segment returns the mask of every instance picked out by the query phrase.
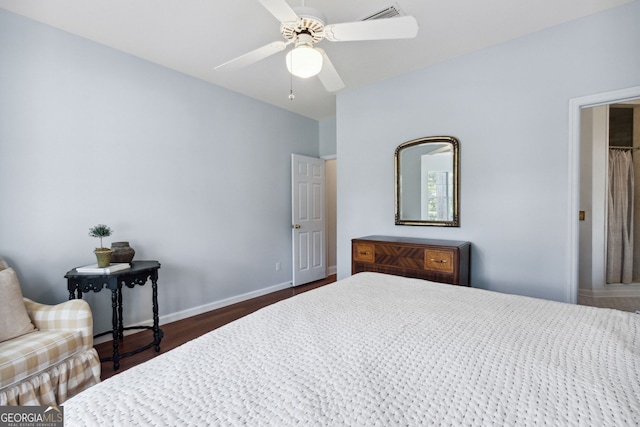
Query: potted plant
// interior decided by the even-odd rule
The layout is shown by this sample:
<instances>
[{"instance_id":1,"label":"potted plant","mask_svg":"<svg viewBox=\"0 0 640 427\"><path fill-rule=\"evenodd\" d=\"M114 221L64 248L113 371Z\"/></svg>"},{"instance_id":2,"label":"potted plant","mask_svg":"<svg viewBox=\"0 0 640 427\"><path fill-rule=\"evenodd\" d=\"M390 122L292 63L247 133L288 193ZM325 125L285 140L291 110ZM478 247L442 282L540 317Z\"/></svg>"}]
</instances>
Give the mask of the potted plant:
<instances>
[{"instance_id":1,"label":"potted plant","mask_svg":"<svg viewBox=\"0 0 640 427\"><path fill-rule=\"evenodd\" d=\"M111 228L103 224L99 224L89 229L89 236L99 238L100 240L100 247L95 249L94 252L97 258L98 267L108 267L110 264L111 255L114 251L112 249L103 247L102 239L105 237L109 237L113 232Z\"/></svg>"}]
</instances>

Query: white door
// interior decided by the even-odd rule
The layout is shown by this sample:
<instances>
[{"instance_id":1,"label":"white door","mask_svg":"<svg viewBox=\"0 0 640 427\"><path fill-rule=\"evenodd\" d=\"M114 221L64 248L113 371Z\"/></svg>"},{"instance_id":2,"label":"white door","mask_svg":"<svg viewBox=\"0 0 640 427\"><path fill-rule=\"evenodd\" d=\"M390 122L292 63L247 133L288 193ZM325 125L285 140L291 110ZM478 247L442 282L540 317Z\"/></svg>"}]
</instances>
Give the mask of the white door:
<instances>
[{"instance_id":1,"label":"white door","mask_svg":"<svg viewBox=\"0 0 640 427\"><path fill-rule=\"evenodd\" d=\"M292 223L293 287L306 283L326 278L326 223L325 200L325 162L321 159L294 154L292 154Z\"/></svg>"}]
</instances>

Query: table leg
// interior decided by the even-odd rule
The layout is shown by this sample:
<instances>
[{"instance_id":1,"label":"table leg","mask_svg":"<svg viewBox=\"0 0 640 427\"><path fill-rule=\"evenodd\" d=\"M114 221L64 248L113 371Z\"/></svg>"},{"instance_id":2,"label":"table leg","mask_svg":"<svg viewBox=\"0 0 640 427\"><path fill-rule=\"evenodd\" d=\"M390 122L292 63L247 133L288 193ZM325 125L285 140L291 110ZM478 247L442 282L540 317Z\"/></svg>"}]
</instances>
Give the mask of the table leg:
<instances>
[{"instance_id":1,"label":"table leg","mask_svg":"<svg viewBox=\"0 0 640 427\"><path fill-rule=\"evenodd\" d=\"M78 299L82 299L82 291L78 288L74 289L69 289L69 300Z\"/></svg>"},{"instance_id":2,"label":"table leg","mask_svg":"<svg viewBox=\"0 0 640 427\"><path fill-rule=\"evenodd\" d=\"M119 331L118 326L119 322L118 313L118 290L113 288L112 293L112 320L113 354L114 370L119 370L119 358L118 339Z\"/></svg>"},{"instance_id":3,"label":"table leg","mask_svg":"<svg viewBox=\"0 0 640 427\"><path fill-rule=\"evenodd\" d=\"M153 315L153 331L155 347L155 352L160 352L160 345L161 337L159 325L158 304L157 278L152 278L152 293Z\"/></svg>"},{"instance_id":4,"label":"table leg","mask_svg":"<svg viewBox=\"0 0 640 427\"><path fill-rule=\"evenodd\" d=\"M119 321L118 326L118 337L122 342L123 338L123 329L124 331L123 322L123 314L122 293L122 288L120 284L118 287L117 293L118 303L118 317Z\"/></svg>"}]
</instances>

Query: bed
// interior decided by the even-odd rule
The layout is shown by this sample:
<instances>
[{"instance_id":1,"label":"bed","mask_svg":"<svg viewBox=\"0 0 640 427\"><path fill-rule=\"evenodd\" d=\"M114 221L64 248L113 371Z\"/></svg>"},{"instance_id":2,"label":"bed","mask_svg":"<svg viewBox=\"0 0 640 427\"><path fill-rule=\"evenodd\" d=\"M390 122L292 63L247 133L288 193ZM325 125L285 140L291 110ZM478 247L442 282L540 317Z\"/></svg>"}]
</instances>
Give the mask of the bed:
<instances>
[{"instance_id":1,"label":"bed","mask_svg":"<svg viewBox=\"0 0 640 427\"><path fill-rule=\"evenodd\" d=\"M100 383L64 403L65 426L143 425L148 426L324 425L373 426L451 425L458 426L550 425L621 426L640 424L640 314L553 302L376 273L360 273L337 282L271 305Z\"/></svg>"}]
</instances>

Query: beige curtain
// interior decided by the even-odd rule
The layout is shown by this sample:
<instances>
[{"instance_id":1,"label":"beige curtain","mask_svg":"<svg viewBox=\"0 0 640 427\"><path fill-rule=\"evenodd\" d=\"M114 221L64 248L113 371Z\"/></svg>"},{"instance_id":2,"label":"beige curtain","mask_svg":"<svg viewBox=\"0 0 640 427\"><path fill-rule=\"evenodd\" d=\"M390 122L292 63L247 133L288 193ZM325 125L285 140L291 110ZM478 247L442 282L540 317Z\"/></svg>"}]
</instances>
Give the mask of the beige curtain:
<instances>
[{"instance_id":1,"label":"beige curtain","mask_svg":"<svg viewBox=\"0 0 640 427\"><path fill-rule=\"evenodd\" d=\"M632 156L632 150L612 149L609 154L608 220L607 247L607 283L631 283L633 274L633 210L634 176Z\"/></svg>"}]
</instances>

